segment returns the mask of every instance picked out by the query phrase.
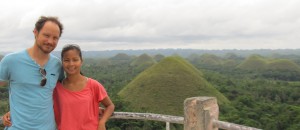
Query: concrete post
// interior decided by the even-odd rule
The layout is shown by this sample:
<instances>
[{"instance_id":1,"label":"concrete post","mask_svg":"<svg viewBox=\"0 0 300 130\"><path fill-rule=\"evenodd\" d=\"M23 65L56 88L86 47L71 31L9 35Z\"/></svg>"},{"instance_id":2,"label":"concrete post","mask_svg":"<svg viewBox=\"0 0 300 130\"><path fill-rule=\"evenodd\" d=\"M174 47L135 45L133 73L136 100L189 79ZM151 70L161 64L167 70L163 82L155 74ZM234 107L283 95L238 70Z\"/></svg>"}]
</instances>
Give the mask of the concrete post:
<instances>
[{"instance_id":1,"label":"concrete post","mask_svg":"<svg viewBox=\"0 0 300 130\"><path fill-rule=\"evenodd\" d=\"M170 130L170 123L168 122L166 122L166 130Z\"/></svg>"},{"instance_id":2,"label":"concrete post","mask_svg":"<svg viewBox=\"0 0 300 130\"><path fill-rule=\"evenodd\" d=\"M193 97L191 98L187 98L184 102L184 130L218 130L218 128L213 126L213 119L218 120L219 113L219 109L216 98L214 97Z\"/></svg>"}]
</instances>

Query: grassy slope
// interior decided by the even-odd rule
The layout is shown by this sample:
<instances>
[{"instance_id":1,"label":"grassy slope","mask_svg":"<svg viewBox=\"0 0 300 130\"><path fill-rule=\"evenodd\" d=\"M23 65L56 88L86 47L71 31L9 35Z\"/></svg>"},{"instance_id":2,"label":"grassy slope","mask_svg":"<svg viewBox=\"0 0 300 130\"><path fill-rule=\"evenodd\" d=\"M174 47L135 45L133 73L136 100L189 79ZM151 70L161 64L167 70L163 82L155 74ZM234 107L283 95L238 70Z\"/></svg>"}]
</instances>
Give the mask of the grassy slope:
<instances>
[{"instance_id":1,"label":"grassy slope","mask_svg":"<svg viewBox=\"0 0 300 130\"><path fill-rule=\"evenodd\" d=\"M285 71L300 72L300 66L298 65L294 62L290 60L286 59L275 59L271 60L266 58L261 57L257 55L253 55L249 57L243 62L239 65L236 67L243 70L247 70L259 72L270 71Z\"/></svg>"},{"instance_id":2,"label":"grassy slope","mask_svg":"<svg viewBox=\"0 0 300 130\"><path fill-rule=\"evenodd\" d=\"M228 99L224 96L205 80L202 78L202 73L198 70L192 65L183 59L179 57L167 57L157 64L154 65L140 74L131 82L123 89L118 94L126 101L130 102L132 107L133 111L148 112L165 114L176 115L183 115L183 103L186 98L198 96L212 96L217 97L219 103L229 103Z\"/></svg>"},{"instance_id":3,"label":"grassy slope","mask_svg":"<svg viewBox=\"0 0 300 130\"><path fill-rule=\"evenodd\" d=\"M150 66L156 63L156 61L150 56L146 54L143 54L141 55L134 60L132 61L130 65L133 66L139 66L137 67L142 66Z\"/></svg>"},{"instance_id":4,"label":"grassy slope","mask_svg":"<svg viewBox=\"0 0 300 130\"><path fill-rule=\"evenodd\" d=\"M300 72L300 68L299 65L298 65L294 62L290 60L284 59L277 59L275 60L269 61L268 64L267 70L278 71L291 71Z\"/></svg>"},{"instance_id":5,"label":"grassy slope","mask_svg":"<svg viewBox=\"0 0 300 130\"><path fill-rule=\"evenodd\" d=\"M267 61L262 57L257 55L253 55L249 57L239 65L236 67L243 70L256 71L261 71L265 69L267 65Z\"/></svg>"}]
</instances>

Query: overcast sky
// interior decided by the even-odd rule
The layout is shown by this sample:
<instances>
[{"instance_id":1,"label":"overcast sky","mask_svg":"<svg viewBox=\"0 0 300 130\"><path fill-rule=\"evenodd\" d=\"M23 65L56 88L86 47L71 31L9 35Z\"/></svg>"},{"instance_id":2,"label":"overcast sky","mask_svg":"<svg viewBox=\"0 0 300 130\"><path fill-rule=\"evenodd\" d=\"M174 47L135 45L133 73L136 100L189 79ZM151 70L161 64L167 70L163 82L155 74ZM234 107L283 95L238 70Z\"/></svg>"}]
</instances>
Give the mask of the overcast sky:
<instances>
[{"instance_id":1,"label":"overcast sky","mask_svg":"<svg viewBox=\"0 0 300 130\"><path fill-rule=\"evenodd\" d=\"M65 28L56 50L60 50L62 46L68 43L75 43L80 45L83 50L145 49L170 48L218 49L287 49L285 48L295 49L300 48L300 0L46 0L1 0L0 9L0 52L7 51L16 51L33 46L33 35L32 31L36 21L41 15L50 16L58 16Z\"/></svg>"}]
</instances>

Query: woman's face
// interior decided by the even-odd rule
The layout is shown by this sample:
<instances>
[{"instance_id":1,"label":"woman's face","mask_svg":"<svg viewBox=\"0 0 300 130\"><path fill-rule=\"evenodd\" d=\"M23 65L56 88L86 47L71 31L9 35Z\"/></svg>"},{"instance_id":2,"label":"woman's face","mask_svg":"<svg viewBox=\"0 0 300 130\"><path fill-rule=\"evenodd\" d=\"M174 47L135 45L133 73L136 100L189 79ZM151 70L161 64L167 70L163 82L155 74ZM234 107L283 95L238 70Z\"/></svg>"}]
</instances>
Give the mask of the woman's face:
<instances>
[{"instance_id":1,"label":"woman's face","mask_svg":"<svg viewBox=\"0 0 300 130\"><path fill-rule=\"evenodd\" d=\"M80 74L82 63L82 61L78 51L74 49L70 50L69 50L64 53L63 56L62 60L63 68L67 75L69 75Z\"/></svg>"}]
</instances>

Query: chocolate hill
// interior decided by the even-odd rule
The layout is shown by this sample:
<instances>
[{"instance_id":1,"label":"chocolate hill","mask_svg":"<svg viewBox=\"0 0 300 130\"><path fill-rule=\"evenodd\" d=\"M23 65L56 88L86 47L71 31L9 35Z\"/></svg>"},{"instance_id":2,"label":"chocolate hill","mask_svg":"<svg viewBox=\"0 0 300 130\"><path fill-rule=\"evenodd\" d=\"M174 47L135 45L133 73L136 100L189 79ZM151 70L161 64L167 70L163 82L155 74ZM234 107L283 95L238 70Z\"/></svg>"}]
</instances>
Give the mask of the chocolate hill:
<instances>
[{"instance_id":1,"label":"chocolate hill","mask_svg":"<svg viewBox=\"0 0 300 130\"><path fill-rule=\"evenodd\" d=\"M183 116L183 103L186 98L198 96L212 96L218 99L219 104L225 104L229 103L228 99L210 84L203 78L203 74L197 69L192 65L185 60L180 57L176 56L177 57L169 57L165 58L161 61L142 72L118 93L125 101L129 102L131 110L137 112L148 112L153 113L173 115Z\"/></svg>"}]
</instances>

